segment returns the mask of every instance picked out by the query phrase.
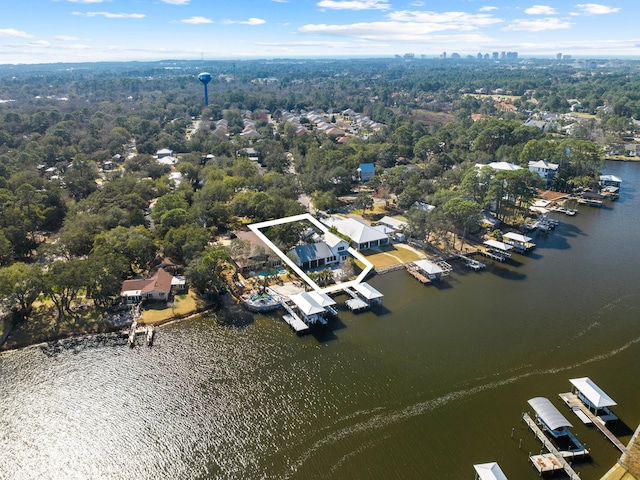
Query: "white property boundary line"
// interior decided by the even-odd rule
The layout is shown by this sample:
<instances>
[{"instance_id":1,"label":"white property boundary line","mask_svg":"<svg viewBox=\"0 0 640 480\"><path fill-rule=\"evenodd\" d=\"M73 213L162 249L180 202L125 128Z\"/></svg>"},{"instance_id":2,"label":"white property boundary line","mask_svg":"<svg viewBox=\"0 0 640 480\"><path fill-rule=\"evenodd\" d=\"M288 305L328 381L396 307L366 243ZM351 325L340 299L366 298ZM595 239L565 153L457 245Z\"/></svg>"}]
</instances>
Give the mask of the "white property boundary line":
<instances>
[{"instance_id":1,"label":"white property boundary line","mask_svg":"<svg viewBox=\"0 0 640 480\"><path fill-rule=\"evenodd\" d=\"M347 248L349 253L365 265L365 269L361 273L356 279L352 281L334 285L322 289L299 267L283 252L270 241L260 230L260 229L283 224L307 220L326 234L329 231L327 227L308 213L298 215L252 224L247 227L253 232L297 274L309 285L316 291L323 293L329 293L348 288L361 283L374 267L365 257L352 247Z\"/></svg>"}]
</instances>

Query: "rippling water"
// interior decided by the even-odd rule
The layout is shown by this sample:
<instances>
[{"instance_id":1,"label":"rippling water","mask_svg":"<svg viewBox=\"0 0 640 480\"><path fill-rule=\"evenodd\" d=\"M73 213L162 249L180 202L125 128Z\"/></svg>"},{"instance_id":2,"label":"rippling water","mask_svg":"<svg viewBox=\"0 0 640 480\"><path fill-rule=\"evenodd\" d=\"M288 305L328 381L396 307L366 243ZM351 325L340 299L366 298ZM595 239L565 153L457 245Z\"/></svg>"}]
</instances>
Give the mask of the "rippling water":
<instances>
[{"instance_id":1,"label":"rippling water","mask_svg":"<svg viewBox=\"0 0 640 480\"><path fill-rule=\"evenodd\" d=\"M441 288L423 286L401 271L373 278L372 284L385 294L385 310L355 316L344 310L329 329L298 339L278 317L254 317L231 305L223 314L160 328L154 346L129 349L122 341L107 335L13 351L0 356L0 479L56 478L375 479L446 479L473 478L472 464L497 460L510 479L538 478L526 455L541 448L519 420L528 398L545 395L562 409L557 393L569 390L568 378L588 375L619 403L615 410L623 421L616 431L625 443L640 420L640 313L639 273L640 212L637 195L640 184L640 164L611 163L606 171L624 178L622 198L602 209L581 208L578 217L566 217L553 235L538 238L538 248L530 255L476 274L459 269ZM576 466L583 479L597 479L616 461L618 454L599 432L586 428L567 412L576 434L592 450L592 462Z\"/></svg>"}]
</instances>

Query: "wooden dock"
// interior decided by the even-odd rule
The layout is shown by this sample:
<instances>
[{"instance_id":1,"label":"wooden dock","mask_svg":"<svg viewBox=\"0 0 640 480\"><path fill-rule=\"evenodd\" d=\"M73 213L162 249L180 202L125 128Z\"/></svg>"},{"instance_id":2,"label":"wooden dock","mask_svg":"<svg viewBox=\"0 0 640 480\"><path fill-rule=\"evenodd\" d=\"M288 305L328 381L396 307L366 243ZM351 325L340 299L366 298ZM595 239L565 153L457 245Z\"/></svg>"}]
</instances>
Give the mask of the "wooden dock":
<instances>
[{"instance_id":1,"label":"wooden dock","mask_svg":"<svg viewBox=\"0 0 640 480\"><path fill-rule=\"evenodd\" d=\"M282 303L283 308L289 313L283 316L283 318L288 325L298 334L302 334L309 331L309 327L296 313L291 306L285 300Z\"/></svg>"},{"instance_id":2,"label":"wooden dock","mask_svg":"<svg viewBox=\"0 0 640 480\"><path fill-rule=\"evenodd\" d=\"M419 269L418 269L414 267L410 267L406 269L409 273L411 275L423 284L428 284L432 282L425 276L420 273Z\"/></svg>"},{"instance_id":3,"label":"wooden dock","mask_svg":"<svg viewBox=\"0 0 640 480\"><path fill-rule=\"evenodd\" d=\"M349 310L357 313L368 309L370 306L369 302L365 301L356 291L351 288L345 288L344 292L348 294L351 298L345 302L345 304Z\"/></svg>"},{"instance_id":4,"label":"wooden dock","mask_svg":"<svg viewBox=\"0 0 640 480\"><path fill-rule=\"evenodd\" d=\"M568 392L559 394L560 398L564 401L566 405L574 411L578 417L582 419L578 412L585 416L623 453L627 453L627 448L620 441L606 426L605 422L592 413L580 399L573 393Z\"/></svg>"},{"instance_id":5,"label":"wooden dock","mask_svg":"<svg viewBox=\"0 0 640 480\"><path fill-rule=\"evenodd\" d=\"M563 455L551 442L532 418L526 412L521 415L523 419L534 433L537 438L541 441L544 447L548 450L555 460L553 463L559 465L567 474L571 480L580 480L579 476L572 468ZM540 456L531 456L530 459L537 470L541 473L549 470L542 470L549 461L547 458L547 462L542 462L538 461Z\"/></svg>"}]
</instances>

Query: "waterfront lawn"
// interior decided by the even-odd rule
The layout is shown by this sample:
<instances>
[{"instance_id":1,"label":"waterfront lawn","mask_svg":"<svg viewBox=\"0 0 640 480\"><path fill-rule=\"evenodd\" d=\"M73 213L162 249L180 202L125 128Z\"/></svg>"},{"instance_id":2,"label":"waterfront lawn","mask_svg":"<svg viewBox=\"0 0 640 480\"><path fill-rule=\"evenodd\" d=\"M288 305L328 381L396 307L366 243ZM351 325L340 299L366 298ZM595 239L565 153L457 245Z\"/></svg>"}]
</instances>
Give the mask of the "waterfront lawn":
<instances>
[{"instance_id":1,"label":"waterfront lawn","mask_svg":"<svg viewBox=\"0 0 640 480\"><path fill-rule=\"evenodd\" d=\"M141 322L148 324L155 324L162 323L176 317L182 317L196 312L204 306L203 301L193 292L189 290L189 294L175 295L172 307L162 302L145 304L142 309L141 316Z\"/></svg>"},{"instance_id":2,"label":"waterfront lawn","mask_svg":"<svg viewBox=\"0 0 640 480\"><path fill-rule=\"evenodd\" d=\"M400 263L412 262L421 259L422 257L412 250L394 245L387 245L382 247L362 252L369 261L374 265L376 269L381 269Z\"/></svg>"}]
</instances>

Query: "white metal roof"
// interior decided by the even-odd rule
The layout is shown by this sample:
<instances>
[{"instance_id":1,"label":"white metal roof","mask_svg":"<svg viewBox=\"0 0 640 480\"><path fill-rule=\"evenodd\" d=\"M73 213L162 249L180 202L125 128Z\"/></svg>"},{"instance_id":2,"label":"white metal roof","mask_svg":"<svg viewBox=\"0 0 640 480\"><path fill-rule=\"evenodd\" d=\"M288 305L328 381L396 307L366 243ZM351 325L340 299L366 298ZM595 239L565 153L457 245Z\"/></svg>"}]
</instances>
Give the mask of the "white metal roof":
<instances>
[{"instance_id":1,"label":"white metal roof","mask_svg":"<svg viewBox=\"0 0 640 480\"><path fill-rule=\"evenodd\" d=\"M321 313L325 311L323 307L317 304L312 297L311 298L307 292L303 292L296 294L292 295L289 297L296 305L302 313L308 316Z\"/></svg>"},{"instance_id":2,"label":"white metal roof","mask_svg":"<svg viewBox=\"0 0 640 480\"><path fill-rule=\"evenodd\" d=\"M494 240L485 240L484 244L490 247L498 249L504 251L508 251L514 248L512 247L514 246L505 243Z\"/></svg>"},{"instance_id":3,"label":"white metal roof","mask_svg":"<svg viewBox=\"0 0 640 480\"><path fill-rule=\"evenodd\" d=\"M501 161L503 162L492 162L488 164L479 164L481 163L476 164L476 168L480 169L486 166L490 167L495 170L500 170L511 171L520 170L521 168L520 166L507 162Z\"/></svg>"},{"instance_id":4,"label":"white metal roof","mask_svg":"<svg viewBox=\"0 0 640 480\"><path fill-rule=\"evenodd\" d=\"M346 219L327 219L326 222L329 226L335 226L340 233L349 237L355 242L359 244L380 240L387 239L387 235L377 230L370 226L352 218L348 218Z\"/></svg>"},{"instance_id":5,"label":"white metal roof","mask_svg":"<svg viewBox=\"0 0 640 480\"><path fill-rule=\"evenodd\" d=\"M367 283L360 283L353 286L353 288L357 291L367 299L370 300L383 297L383 294L378 291Z\"/></svg>"},{"instance_id":6,"label":"white metal roof","mask_svg":"<svg viewBox=\"0 0 640 480\"><path fill-rule=\"evenodd\" d=\"M608 407L618 404L602 390L588 377L581 377L583 378L570 379L570 381L596 408Z\"/></svg>"},{"instance_id":7,"label":"white metal roof","mask_svg":"<svg viewBox=\"0 0 640 480\"><path fill-rule=\"evenodd\" d=\"M614 175L601 175L600 178L601 181L609 181L621 183L622 181L620 178Z\"/></svg>"},{"instance_id":8,"label":"white metal roof","mask_svg":"<svg viewBox=\"0 0 640 480\"><path fill-rule=\"evenodd\" d=\"M480 480L508 480L504 473L496 462L489 462L491 463L477 464L473 466L479 476Z\"/></svg>"},{"instance_id":9,"label":"white metal roof","mask_svg":"<svg viewBox=\"0 0 640 480\"><path fill-rule=\"evenodd\" d=\"M408 226L408 222L404 221L388 216L383 216L379 221L380 224L386 225L397 230L400 230Z\"/></svg>"},{"instance_id":10,"label":"white metal roof","mask_svg":"<svg viewBox=\"0 0 640 480\"><path fill-rule=\"evenodd\" d=\"M556 430L562 427L571 427L572 425L551 402L550 400L545 397L536 397L527 401L535 411L537 415L547 426L553 430Z\"/></svg>"},{"instance_id":11,"label":"white metal roof","mask_svg":"<svg viewBox=\"0 0 640 480\"><path fill-rule=\"evenodd\" d=\"M538 161L531 161L528 163L528 167L540 168L544 168L553 170L557 170L559 166L559 164L557 164L551 163L545 160L540 160Z\"/></svg>"},{"instance_id":12,"label":"white metal roof","mask_svg":"<svg viewBox=\"0 0 640 480\"><path fill-rule=\"evenodd\" d=\"M325 293L314 291L310 291L312 292L308 292L309 297L311 297L319 306L323 307L335 305L336 303L330 296Z\"/></svg>"},{"instance_id":13,"label":"white metal roof","mask_svg":"<svg viewBox=\"0 0 640 480\"><path fill-rule=\"evenodd\" d=\"M530 237L512 232L510 232L505 234L504 233L503 237L508 238L514 241L518 242L527 243L531 241L533 237Z\"/></svg>"},{"instance_id":14,"label":"white metal roof","mask_svg":"<svg viewBox=\"0 0 640 480\"><path fill-rule=\"evenodd\" d=\"M439 265L433 263L426 260L419 260L414 262L414 264L424 271L429 274L437 274L445 272Z\"/></svg>"}]
</instances>

